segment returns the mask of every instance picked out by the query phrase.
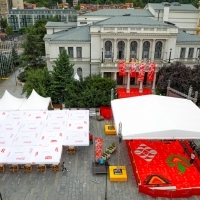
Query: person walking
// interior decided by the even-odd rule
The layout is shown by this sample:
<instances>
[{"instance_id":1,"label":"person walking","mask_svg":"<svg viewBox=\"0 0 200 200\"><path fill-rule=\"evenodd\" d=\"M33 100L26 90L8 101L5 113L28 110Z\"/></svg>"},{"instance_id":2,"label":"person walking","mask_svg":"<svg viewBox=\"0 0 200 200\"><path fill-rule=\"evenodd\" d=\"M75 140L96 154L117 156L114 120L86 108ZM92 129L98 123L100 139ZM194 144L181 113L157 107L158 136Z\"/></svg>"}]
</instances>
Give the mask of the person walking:
<instances>
[{"instance_id":1,"label":"person walking","mask_svg":"<svg viewBox=\"0 0 200 200\"><path fill-rule=\"evenodd\" d=\"M66 168L65 163L64 161L62 164L62 173L64 171L68 171Z\"/></svg>"},{"instance_id":2,"label":"person walking","mask_svg":"<svg viewBox=\"0 0 200 200\"><path fill-rule=\"evenodd\" d=\"M194 151L193 153L192 151L190 158L190 164L193 164L195 157Z\"/></svg>"}]
</instances>

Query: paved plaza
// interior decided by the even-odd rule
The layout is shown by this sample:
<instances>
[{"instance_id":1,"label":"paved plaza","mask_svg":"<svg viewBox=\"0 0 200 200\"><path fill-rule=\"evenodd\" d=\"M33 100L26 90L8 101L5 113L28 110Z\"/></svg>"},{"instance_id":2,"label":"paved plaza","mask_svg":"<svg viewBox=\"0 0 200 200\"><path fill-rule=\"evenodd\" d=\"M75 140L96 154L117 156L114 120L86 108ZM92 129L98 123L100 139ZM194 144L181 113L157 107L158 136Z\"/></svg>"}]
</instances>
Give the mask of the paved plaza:
<instances>
[{"instance_id":1,"label":"paved plaza","mask_svg":"<svg viewBox=\"0 0 200 200\"><path fill-rule=\"evenodd\" d=\"M101 200L105 199L106 175L93 175L91 167L92 162L94 159L94 145L90 145L89 147L78 147L76 154L71 155L66 154L66 148L64 148L62 156L62 161L65 161L67 166L68 172L51 172L48 167L45 173L38 173L35 166L32 173L23 173L21 169L18 173L12 173L6 170L6 172L0 175L0 190L3 200ZM153 198L142 194L139 194L132 171L126 147L124 142L122 142L121 147L120 165L125 165L127 168L128 178L128 182L111 182L107 178L107 200L153 200ZM109 123L108 121L98 121L91 118L90 121L90 131L96 136L104 138L103 150L113 142L118 143L116 136L106 136L104 133L104 124ZM17 97L22 97L22 86L16 86L14 73L9 79L0 83L0 98L2 97L4 92L6 89L13 95ZM117 165L117 150L109 160L109 165ZM200 197L195 196L187 199L191 200L200 200ZM159 200L165 200L168 198L156 198ZM181 198L177 200L184 200Z\"/></svg>"}]
</instances>

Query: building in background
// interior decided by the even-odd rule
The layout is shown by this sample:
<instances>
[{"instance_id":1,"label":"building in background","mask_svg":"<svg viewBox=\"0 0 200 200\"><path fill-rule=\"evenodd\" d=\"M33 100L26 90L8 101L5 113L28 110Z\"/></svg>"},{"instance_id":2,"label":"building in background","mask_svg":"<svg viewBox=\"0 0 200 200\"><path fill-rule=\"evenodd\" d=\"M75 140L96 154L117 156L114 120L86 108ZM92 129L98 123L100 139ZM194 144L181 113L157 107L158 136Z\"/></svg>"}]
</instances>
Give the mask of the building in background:
<instances>
[{"instance_id":1,"label":"building in background","mask_svg":"<svg viewBox=\"0 0 200 200\"><path fill-rule=\"evenodd\" d=\"M24 4L23 0L12 0L12 8L15 9L24 9Z\"/></svg>"},{"instance_id":2,"label":"building in background","mask_svg":"<svg viewBox=\"0 0 200 200\"><path fill-rule=\"evenodd\" d=\"M45 18L46 19L52 18L57 16L60 20L62 22L77 22L77 12L73 9L11 9L13 10L9 10L9 14L7 14L7 21L10 26L12 26L14 31L18 31L20 28L29 26L30 25L34 25L37 20Z\"/></svg>"}]
</instances>

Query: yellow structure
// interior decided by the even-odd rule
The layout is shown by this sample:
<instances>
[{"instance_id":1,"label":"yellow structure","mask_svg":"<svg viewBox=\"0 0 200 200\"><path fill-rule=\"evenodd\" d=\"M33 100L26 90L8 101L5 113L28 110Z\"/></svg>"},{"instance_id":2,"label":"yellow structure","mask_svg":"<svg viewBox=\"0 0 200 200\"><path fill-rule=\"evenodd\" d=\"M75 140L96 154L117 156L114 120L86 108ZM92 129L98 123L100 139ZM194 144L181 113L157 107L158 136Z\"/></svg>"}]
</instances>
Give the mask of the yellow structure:
<instances>
[{"instance_id":1,"label":"yellow structure","mask_svg":"<svg viewBox=\"0 0 200 200\"><path fill-rule=\"evenodd\" d=\"M123 166L118 167L118 168L122 170L122 174L116 174L115 175L114 170L118 169L117 168L117 166L109 166L109 175L110 181L115 182L126 182L127 180L127 175L126 168L127 167Z\"/></svg>"},{"instance_id":2,"label":"yellow structure","mask_svg":"<svg viewBox=\"0 0 200 200\"><path fill-rule=\"evenodd\" d=\"M105 134L108 135L116 135L116 129L115 125L105 125ZM114 127L114 129L110 129L110 127Z\"/></svg>"},{"instance_id":3,"label":"yellow structure","mask_svg":"<svg viewBox=\"0 0 200 200\"><path fill-rule=\"evenodd\" d=\"M9 80L9 78L0 78L3 80Z\"/></svg>"}]
</instances>

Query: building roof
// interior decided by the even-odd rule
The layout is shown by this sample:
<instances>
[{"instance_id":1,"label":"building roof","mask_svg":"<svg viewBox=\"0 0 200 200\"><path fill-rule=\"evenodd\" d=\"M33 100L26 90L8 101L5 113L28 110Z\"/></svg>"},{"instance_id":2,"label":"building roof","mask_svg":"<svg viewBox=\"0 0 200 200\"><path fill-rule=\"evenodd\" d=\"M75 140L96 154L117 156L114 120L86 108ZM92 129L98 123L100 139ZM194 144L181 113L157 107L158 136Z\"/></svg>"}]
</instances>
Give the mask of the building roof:
<instances>
[{"instance_id":1,"label":"building roof","mask_svg":"<svg viewBox=\"0 0 200 200\"><path fill-rule=\"evenodd\" d=\"M200 11L191 4L181 4L174 2L175 3L171 3L169 7L170 11L195 11L199 12ZM164 10L164 2L162 3L149 3L147 6L149 5L150 6L154 9L157 10Z\"/></svg>"},{"instance_id":2,"label":"building roof","mask_svg":"<svg viewBox=\"0 0 200 200\"><path fill-rule=\"evenodd\" d=\"M152 13L149 11L145 9L101 9L97 11L84 14L84 16L121 16L125 14L130 14L132 16L136 16L149 17L153 17Z\"/></svg>"},{"instance_id":3,"label":"building roof","mask_svg":"<svg viewBox=\"0 0 200 200\"><path fill-rule=\"evenodd\" d=\"M61 28L66 27L76 27L77 26L77 22L49 22L51 21L47 22L46 26L44 27L49 28L50 28L53 27L51 28L58 27L63 27Z\"/></svg>"},{"instance_id":4,"label":"building roof","mask_svg":"<svg viewBox=\"0 0 200 200\"><path fill-rule=\"evenodd\" d=\"M59 42L66 41L70 41L89 42L90 40L89 27L91 26L87 25L86 26L82 26L74 28L72 28L67 31L63 31L57 32L51 35L45 35L44 40L46 39L50 39L50 41L55 41Z\"/></svg>"},{"instance_id":5,"label":"building roof","mask_svg":"<svg viewBox=\"0 0 200 200\"><path fill-rule=\"evenodd\" d=\"M184 31L179 31L178 35L177 36L177 43L184 43L182 42L187 43L187 42L190 43L200 43L200 36L198 35L193 35L188 33L182 32Z\"/></svg>"},{"instance_id":6,"label":"building roof","mask_svg":"<svg viewBox=\"0 0 200 200\"><path fill-rule=\"evenodd\" d=\"M150 27L163 26L168 27L173 26L160 21L154 20L150 18L143 17L127 16L116 16L118 17L113 17L96 23L97 25L110 26L126 26L127 28L127 24L129 26L139 26L143 27L146 26Z\"/></svg>"}]
</instances>

